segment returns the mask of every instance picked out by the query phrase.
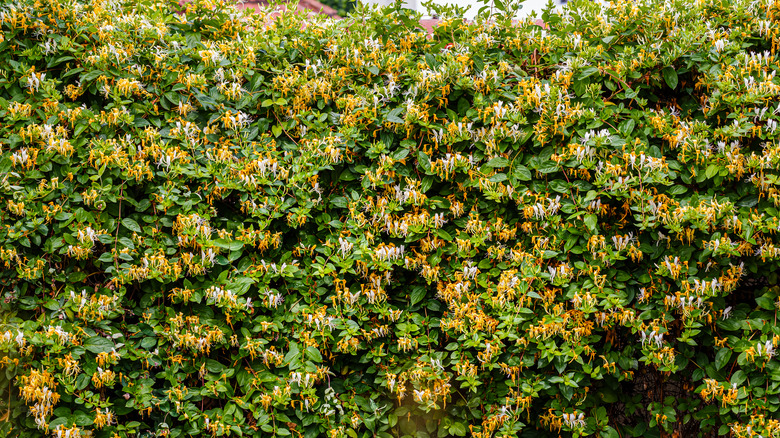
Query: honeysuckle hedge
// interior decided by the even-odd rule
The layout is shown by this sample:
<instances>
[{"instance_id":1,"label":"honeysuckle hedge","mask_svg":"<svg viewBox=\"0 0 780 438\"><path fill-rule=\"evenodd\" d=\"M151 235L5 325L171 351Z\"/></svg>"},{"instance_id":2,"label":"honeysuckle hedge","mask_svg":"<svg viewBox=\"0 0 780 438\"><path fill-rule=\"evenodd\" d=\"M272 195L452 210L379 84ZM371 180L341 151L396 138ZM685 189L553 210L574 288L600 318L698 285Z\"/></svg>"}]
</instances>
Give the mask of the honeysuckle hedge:
<instances>
[{"instance_id":1,"label":"honeysuckle hedge","mask_svg":"<svg viewBox=\"0 0 780 438\"><path fill-rule=\"evenodd\" d=\"M0 5L0 197L0 291L2 295L0 435L30 437L304 437L587 436L780 436L780 379L778 309L780 113L780 2L772 0L570 2L561 15L545 14L544 23L444 19L429 37L410 10L360 11L341 21L284 13L277 18L240 11L217 1L13 0Z\"/></svg>"}]
</instances>

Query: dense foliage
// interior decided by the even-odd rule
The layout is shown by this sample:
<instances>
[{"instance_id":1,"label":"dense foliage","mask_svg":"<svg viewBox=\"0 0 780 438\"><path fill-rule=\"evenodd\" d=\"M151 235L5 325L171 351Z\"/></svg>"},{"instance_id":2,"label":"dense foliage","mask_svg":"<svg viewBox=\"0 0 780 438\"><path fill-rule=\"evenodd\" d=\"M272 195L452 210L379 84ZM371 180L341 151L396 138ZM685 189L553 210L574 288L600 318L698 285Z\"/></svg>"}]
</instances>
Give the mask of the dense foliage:
<instances>
[{"instance_id":1,"label":"dense foliage","mask_svg":"<svg viewBox=\"0 0 780 438\"><path fill-rule=\"evenodd\" d=\"M340 17L345 17L351 12L355 9L356 4L355 0L321 0L320 3L329 6L335 10Z\"/></svg>"},{"instance_id":2,"label":"dense foliage","mask_svg":"<svg viewBox=\"0 0 780 438\"><path fill-rule=\"evenodd\" d=\"M780 436L780 377L778 312L780 95L780 3L775 0L623 1L606 6L574 0L561 15L544 16L547 26L499 21L470 24L446 18L429 38L412 11L361 11L341 22L286 13L274 20L237 11L214 0L175 2L104 0L14 0L0 5L0 197L0 271L3 436L99 437L276 436L311 437L470 436Z\"/></svg>"}]
</instances>

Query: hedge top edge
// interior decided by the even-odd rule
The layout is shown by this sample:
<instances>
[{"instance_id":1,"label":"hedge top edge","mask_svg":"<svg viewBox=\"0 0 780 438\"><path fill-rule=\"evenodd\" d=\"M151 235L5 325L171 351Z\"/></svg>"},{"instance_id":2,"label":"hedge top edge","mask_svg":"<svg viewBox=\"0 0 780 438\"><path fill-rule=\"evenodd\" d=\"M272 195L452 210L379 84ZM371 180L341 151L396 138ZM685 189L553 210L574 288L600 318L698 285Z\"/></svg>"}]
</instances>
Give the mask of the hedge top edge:
<instances>
[{"instance_id":1,"label":"hedge top edge","mask_svg":"<svg viewBox=\"0 0 780 438\"><path fill-rule=\"evenodd\" d=\"M339 437L448 436L780 436L780 380L778 306L780 123L780 3L775 1L615 2L604 5L574 0L560 14L544 13L545 28L526 20L515 24L499 15L470 24L448 17L429 36L412 10L359 8L342 21L287 12L243 12L224 2L20 0L0 5L0 266L0 364L0 435L68 438L251 436Z\"/></svg>"}]
</instances>

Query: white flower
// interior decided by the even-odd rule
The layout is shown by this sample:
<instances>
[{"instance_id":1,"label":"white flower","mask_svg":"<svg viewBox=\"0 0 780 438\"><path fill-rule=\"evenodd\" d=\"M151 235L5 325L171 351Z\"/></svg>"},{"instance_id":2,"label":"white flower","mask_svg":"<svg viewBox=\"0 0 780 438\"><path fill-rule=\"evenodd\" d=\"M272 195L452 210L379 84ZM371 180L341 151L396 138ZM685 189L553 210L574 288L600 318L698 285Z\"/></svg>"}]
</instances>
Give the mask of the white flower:
<instances>
[{"instance_id":1,"label":"white flower","mask_svg":"<svg viewBox=\"0 0 780 438\"><path fill-rule=\"evenodd\" d=\"M341 237L339 237L339 241L340 247L339 251L341 252L342 256L346 257L348 253L350 253L353 247L353 244L345 239Z\"/></svg>"}]
</instances>

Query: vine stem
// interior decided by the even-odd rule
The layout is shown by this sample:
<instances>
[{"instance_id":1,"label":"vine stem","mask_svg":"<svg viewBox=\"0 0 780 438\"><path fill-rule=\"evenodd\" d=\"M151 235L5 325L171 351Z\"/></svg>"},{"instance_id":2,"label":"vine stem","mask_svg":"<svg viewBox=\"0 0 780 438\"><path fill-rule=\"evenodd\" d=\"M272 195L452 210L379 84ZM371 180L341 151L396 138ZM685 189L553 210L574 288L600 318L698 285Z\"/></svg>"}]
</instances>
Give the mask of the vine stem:
<instances>
[{"instance_id":1,"label":"vine stem","mask_svg":"<svg viewBox=\"0 0 780 438\"><path fill-rule=\"evenodd\" d=\"M118 198L119 202L118 207L118 217L116 226L114 250L118 252L118 239L119 227L121 222L122 216L121 210L123 198L123 184L120 188L120 194ZM118 260L118 256L115 252L114 256L115 268L117 272L119 271Z\"/></svg>"}]
</instances>

